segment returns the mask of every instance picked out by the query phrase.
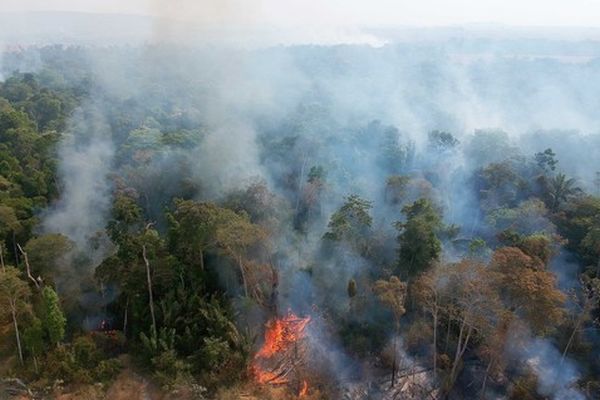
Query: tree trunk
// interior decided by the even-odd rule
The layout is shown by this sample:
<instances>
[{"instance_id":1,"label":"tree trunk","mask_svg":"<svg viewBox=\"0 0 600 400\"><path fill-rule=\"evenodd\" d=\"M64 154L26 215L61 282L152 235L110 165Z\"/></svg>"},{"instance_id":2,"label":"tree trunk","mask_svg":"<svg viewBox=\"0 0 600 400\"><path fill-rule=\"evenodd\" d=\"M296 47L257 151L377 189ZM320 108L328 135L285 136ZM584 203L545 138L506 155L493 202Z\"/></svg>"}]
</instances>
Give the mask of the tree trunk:
<instances>
[{"instance_id":1,"label":"tree trunk","mask_svg":"<svg viewBox=\"0 0 600 400\"><path fill-rule=\"evenodd\" d=\"M308 159L307 158L305 154L301 168L299 179L297 192L297 196L295 208L295 215L299 214L298 213L300 202L301 195L301 191L303 186L304 173Z\"/></svg>"},{"instance_id":2,"label":"tree trunk","mask_svg":"<svg viewBox=\"0 0 600 400\"><path fill-rule=\"evenodd\" d=\"M457 344L454 361L452 367L450 377L452 385L456 379L457 369L459 363L465 351L470 338L472 332L472 328L468 327L466 336L465 337L464 332L466 325L466 319L463 319L459 333L458 343ZM464 343L463 340L463 335L464 336Z\"/></svg>"},{"instance_id":3,"label":"tree trunk","mask_svg":"<svg viewBox=\"0 0 600 400\"><path fill-rule=\"evenodd\" d=\"M205 267L204 260L204 254L203 250L200 250L199 258L200 260L200 267L201 271L204 271Z\"/></svg>"},{"instance_id":4,"label":"tree trunk","mask_svg":"<svg viewBox=\"0 0 600 400\"><path fill-rule=\"evenodd\" d=\"M4 264L3 249L3 243L0 243L0 265L3 271L6 271L5 262Z\"/></svg>"},{"instance_id":5,"label":"tree trunk","mask_svg":"<svg viewBox=\"0 0 600 400\"><path fill-rule=\"evenodd\" d=\"M34 353L32 356L33 360L34 368L34 370L36 374L39 373L39 368L38 364L37 357Z\"/></svg>"},{"instance_id":6,"label":"tree trunk","mask_svg":"<svg viewBox=\"0 0 600 400\"><path fill-rule=\"evenodd\" d=\"M488 364L484 377L481 390L480 399L484 400L485 396L486 386L489 373L489 372L494 361L493 357Z\"/></svg>"},{"instance_id":7,"label":"tree trunk","mask_svg":"<svg viewBox=\"0 0 600 400\"><path fill-rule=\"evenodd\" d=\"M17 319L16 312L16 304L14 300L15 299L10 299L10 301L11 313L14 326L18 352L19 358L21 365L23 365L23 356L21 344L20 335Z\"/></svg>"},{"instance_id":8,"label":"tree trunk","mask_svg":"<svg viewBox=\"0 0 600 400\"><path fill-rule=\"evenodd\" d=\"M147 256L146 251L146 247L144 244L142 247L143 252L142 253L146 268L147 281L149 298L149 305L151 314L152 324L152 333L155 341L157 337L157 329L155 315L154 310L153 297L151 277L150 269L150 265Z\"/></svg>"},{"instance_id":9,"label":"tree trunk","mask_svg":"<svg viewBox=\"0 0 600 400\"><path fill-rule=\"evenodd\" d=\"M576 333L579 329L582 322L584 318L582 317L586 314L582 314L578 319L574 328L565 347L561 357L560 366L563 362L569 349L572 344L574 337Z\"/></svg>"},{"instance_id":10,"label":"tree trunk","mask_svg":"<svg viewBox=\"0 0 600 400\"><path fill-rule=\"evenodd\" d=\"M31 271L30 265L28 260L28 256L27 254L20 245L21 244L17 244L17 246L23 257L25 263L27 275L30 280L34 283L35 286L39 291L40 287L39 282L32 276Z\"/></svg>"},{"instance_id":11,"label":"tree trunk","mask_svg":"<svg viewBox=\"0 0 600 400\"><path fill-rule=\"evenodd\" d=\"M446 335L445 344L444 353L447 353L448 352L449 342L451 327L451 323L452 321L450 317L448 316L447 334Z\"/></svg>"},{"instance_id":12,"label":"tree trunk","mask_svg":"<svg viewBox=\"0 0 600 400\"><path fill-rule=\"evenodd\" d=\"M12 237L13 251L15 259L15 267L18 267L19 265L19 258L17 248L16 239L15 235L16 236L14 229L12 232Z\"/></svg>"},{"instance_id":13,"label":"tree trunk","mask_svg":"<svg viewBox=\"0 0 600 400\"><path fill-rule=\"evenodd\" d=\"M249 295L247 281L246 275L241 256L238 256L238 262L240 270L242 277L243 284L245 296L248 297Z\"/></svg>"},{"instance_id":14,"label":"tree trunk","mask_svg":"<svg viewBox=\"0 0 600 400\"><path fill-rule=\"evenodd\" d=\"M124 313L123 328L123 334L126 338L127 332L128 316L128 312L129 296L127 296L126 301L125 309Z\"/></svg>"},{"instance_id":15,"label":"tree trunk","mask_svg":"<svg viewBox=\"0 0 600 400\"><path fill-rule=\"evenodd\" d=\"M393 341L393 350L392 367L392 371L391 388L393 388L395 384L396 371L397 357L397 338L399 334L399 326L397 326L397 327Z\"/></svg>"},{"instance_id":16,"label":"tree trunk","mask_svg":"<svg viewBox=\"0 0 600 400\"><path fill-rule=\"evenodd\" d=\"M434 381L437 377L437 329L438 321L437 323L438 315L438 314L437 305L433 314L433 347L432 351L433 355L433 371Z\"/></svg>"}]
</instances>

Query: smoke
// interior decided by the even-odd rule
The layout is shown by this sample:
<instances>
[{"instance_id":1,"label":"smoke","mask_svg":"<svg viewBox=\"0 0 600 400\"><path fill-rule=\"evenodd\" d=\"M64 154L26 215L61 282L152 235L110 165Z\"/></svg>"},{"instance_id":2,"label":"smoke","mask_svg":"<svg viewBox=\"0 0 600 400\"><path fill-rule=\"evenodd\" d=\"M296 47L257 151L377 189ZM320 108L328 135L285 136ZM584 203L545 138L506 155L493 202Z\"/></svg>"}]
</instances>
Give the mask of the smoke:
<instances>
[{"instance_id":1,"label":"smoke","mask_svg":"<svg viewBox=\"0 0 600 400\"><path fill-rule=\"evenodd\" d=\"M567 358L563 358L561 354L555 346L547 339L539 338L534 338L527 335L512 341L517 343L518 348L512 348L510 351L516 354L527 370L535 374L537 381L537 390L540 395L549 397L556 400L582 400L586 398L584 394L580 392L576 385L580 375L579 369L573 361Z\"/></svg>"},{"instance_id":2,"label":"smoke","mask_svg":"<svg viewBox=\"0 0 600 400\"><path fill-rule=\"evenodd\" d=\"M70 122L69 133L64 137L59 150L60 163L59 170L60 183L62 187L60 201L45 215L43 226L46 231L62 233L75 242L81 249L88 248L88 241L105 227L107 214L111 205L110 186L108 176L111 170L112 159L114 152L110 137L110 129L96 105L84 105L81 109L77 110Z\"/></svg>"},{"instance_id":3,"label":"smoke","mask_svg":"<svg viewBox=\"0 0 600 400\"><path fill-rule=\"evenodd\" d=\"M396 43L379 47L364 45L275 47L250 50L226 47L189 46L196 41L222 44L225 33L217 32L217 42L201 28L183 44L157 45L175 41L183 33L173 21L182 18L177 3L156 2L156 13L164 16L154 27L149 46L82 50L90 63L95 87L90 97L73 115L58 152L61 198L43 217L44 231L64 233L92 258L88 272L106 255L107 248L93 249L89 241L106 226L112 199L110 173L125 175L138 192L146 196L144 208L157 215L190 183L192 197L216 202L258 176L297 213L302 205L311 167L323 167L325 174L318 209L311 209L301 233L294 231L289 214L275 242L275 261L280 273L280 307L308 313L315 308L344 314L348 306L347 283L352 278L358 282L359 294L369 298L368 275L393 265L396 244L393 223L401 219L401 207L426 193L443 209L445 222L458 224L466 241L493 228L480 214L477 191L471 180L477 168L492 161L529 156L552 146L561 161L559 166L591 188L595 170L600 170L599 110L600 70L597 59L600 49L593 46L591 59L575 64L559 58L571 45L559 41L547 57L527 53L515 42L486 40ZM331 213L341 205L345 196L356 193L373 202L373 232L377 232L381 255L377 263L342 245L325 258L321 243ZM573 387L579 373L573 361L560 359L560 352L547 340L532 338L518 351L520 359L538 376L539 393L559 399L582 397ZM199 4L197 11L205 16L197 24L214 24L232 18L244 26L256 26L261 10L245 3ZM344 366L353 364L340 345L317 326L312 334L328 357L339 380L348 379ZM400 204L390 204L385 193L386 178L399 173L414 178ZM436 129L450 131L461 142L449 152L434 152L428 147L427 132ZM331 41L383 44L379 37L356 30ZM561 259L552 265L565 288L572 277L560 273L569 265ZM545 214L523 219L545 228ZM507 132L488 131L474 135L475 129L498 128ZM362 322L373 316L357 313L351 317ZM316 29L312 34L330 44ZM228 32L237 40L240 32ZM88 296L90 304L100 300Z\"/></svg>"},{"instance_id":4,"label":"smoke","mask_svg":"<svg viewBox=\"0 0 600 400\"><path fill-rule=\"evenodd\" d=\"M540 338L535 338L528 342L522 350L525 362L531 371L535 373L538 381L538 394L557 400L565 400L569 399L574 400L585 399L584 394L580 392L576 386L577 381L580 377L579 371L574 362L568 359L563 359L559 351L551 344L547 340Z\"/></svg>"},{"instance_id":5,"label":"smoke","mask_svg":"<svg viewBox=\"0 0 600 400\"><path fill-rule=\"evenodd\" d=\"M3 61L6 50L3 40L2 36L0 36L0 82L3 81L4 81L4 65Z\"/></svg>"}]
</instances>

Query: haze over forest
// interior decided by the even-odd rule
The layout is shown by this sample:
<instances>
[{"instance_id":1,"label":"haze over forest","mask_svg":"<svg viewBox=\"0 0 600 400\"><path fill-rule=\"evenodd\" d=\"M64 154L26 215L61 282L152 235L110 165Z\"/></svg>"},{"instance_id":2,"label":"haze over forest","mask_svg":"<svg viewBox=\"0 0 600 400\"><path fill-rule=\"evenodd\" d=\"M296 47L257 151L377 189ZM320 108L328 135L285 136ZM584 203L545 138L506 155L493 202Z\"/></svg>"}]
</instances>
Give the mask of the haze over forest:
<instances>
[{"instance_id":1,"label":"haze over forest","mask_svg":"<svg viewBox=\"0 0 600 400\"><path fill-rule=\"evenodd\" d=\"M0 399L380 399L600 399L600 62L600 9L583 0L566 7L557 2L458 2L453 6L434 0L419 5L385 0L340 2L206 1L57 2L7 1L0 13Z\"/></svg>"}]
</instances>

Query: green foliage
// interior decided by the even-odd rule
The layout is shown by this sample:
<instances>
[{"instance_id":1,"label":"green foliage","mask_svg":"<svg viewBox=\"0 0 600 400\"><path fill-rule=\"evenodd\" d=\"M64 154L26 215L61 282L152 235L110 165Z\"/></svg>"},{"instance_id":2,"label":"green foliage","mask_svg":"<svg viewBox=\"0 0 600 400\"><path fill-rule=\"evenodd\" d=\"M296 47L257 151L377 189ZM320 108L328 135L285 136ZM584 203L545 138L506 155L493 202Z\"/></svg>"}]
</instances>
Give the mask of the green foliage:
<instances>
[{"instance_id":1,"label":"green foliage","mask_svg":"<svg viewBox=\"0 0 600 400\"><path fill-rule=\"evenodd\" d=\"M28 241L24 248L28 255L29 261L32 268L32 274L35 276L41 276L45 282L52 282L52 279L64 272L67 262L66 257L69 252L73 249L74 245L65 235L55 233L38 236Z\"/></svg>"},{"instance_id":2,"label":"green foliage","mask_svg":"<svg viewBox=\"0 0 600 400\"><path fill-rule=\"evenodd\" d=\"M9 233L17 231L20 229L20 224L15 211L14 208L6 206L0 205L0 238L6 239Z\"/></svg>"},{"instance_id":3,"label":"green foliage","mask_svg":"<svg viewBox=\"0 0 600 400\"><path fill-rule=\"evenodd\" d=\"M6 267L0 270L0 320L2 324L0 326L5 327L8 323L9 328L0 330L4 334L8 333L16 339L16 346L10 347L18 351L18 355L22 362L22 351L20 343L20 338L16 329L15 325L18 325L22 317L31 315L31 302L30 304L31 291L28 284L22 279L20 271L13 267Z\"/></svg>"},{"instance_id":4,"label":"green foliage","mask_svg":"<svg viewBox=\"0 0 600 400\"><path fill-rule=\"evenodd\" d=\"M394 205L399 204L404 201L407 195L408 188L407 187L410 181L410 177L406 176L398 175L394 175L387 178L386 182L385 195L386 202Z\"/></svg>"},{"instance_id":5,"label":"green foliage","mask_svg":"<svg viewBox=\"0 0 600 400\"><path fill-rule=\"evenodd\" d=\"M43 305L43 324L50 343L55 346L62 341L65 335L66 323L66 318L61 310L59 298L56 292L49 286L45 286L42 291Z\"/></svg>"},{"instance_id":6,"label":"green foliage","mask_svg":"<svg viewBox=\"0 0 600 400\"><path fill-rule=\"evenodd\" d=\"M556 165L558 164L558 160L555 159L556 155L550 147L544 151L536 153L535 156L535 160L537 164L540 168L546 172L553 171L556 169Z\"/></svg>"},{"instance_id":7,"label":"green foliage","mask_svg":"<svg viewBox=\"0 0 600 400\"><path fill-rule=\"evenodd\" d=\"M33 316L30 321L28 325L26 325L23 331L23 341L25 349L32 357L38 357L43 354L44 344L44 332L42 322L39 318Z\"/></svg>"},{"instance_id":8,"label":"green foliage","mask_svg":"<svg viewBox=\"0 0 600 400\"><path fill-rule=\"evenodd\" d=\"M476 130L468 143L465 151L468 159L473 161L475 166L479 166L500 161L505 160L514 155L517 151L511 144L507 133L501 130Z\"/></svg>"},{"instance_id":9,"label":"green foliage","mask_svg":"<svg viewBox=\"0 0 600 400\"><path fill-rule=\"evenodd\" d=\"M308 174L308 179L306 180L310 183L322 182L325 180L326 176L326 172L323 166L319 165L315 166L312 166Z\"/></svg>"},{"instance_id":10,"label":"green foliage","mask_svg":"<svg viewBox=\"0 0 600 400\"><path fill-rule=\"evenodd\" d=\"M597 313L597 298L588 295L586 282L576 306L594 302L587 320L564 322L566 296L557 289L556 277L547 268L562 241L553 234L557 228L565 244L591 276L600 275L600 199L581 195L575 180L554 172L559 162L551 148L527 158L520 157L504 131L478 131L464 142L465 160L477 169L473 176L447 174L441 158L463 148L452 134L442 131L429 132L427 161L418 158L422 170L412 172L415 148L396 127L374 122L364 127L340 126L330 109L321 99L300 104L280 128L262 120L256 125L262 165L271 173L267 178L278 189L276 193L262 180L229 191L213 203L187 199L217 199L201 189L219 182L196 182L195 159L186 150L202 147L205 133L198 98L169 79L169 86L153 80L132 93L94 90L93 103L102 108L102 117L117 151L110 178L115 187L110 220L105 229L115 249L95 271L98 285L108 292L118 287L118 296L105 308L116 328L127 327L127 333L95 332L82 336L67 330L66 319L74 321L68 303L75 295L60 279L62 305L53 287L75 245L59 234L37 235L40 214L58 198L57 145L66 128L69 114L97 83L86 63L86 51L71 49L40 49L45 60L38 74L14 74L0 84L0 239L7 263L23 263L14 245L23 244L35 275L42 275L46 285L40 295L31 296L32 285L12 266L0 273L0 331L12 352L15 339L11 310L20 326L26 365L32 360L42 368L36 378L77 383L108 381L118 373L121 363L112 357L128 346L145 363L157 383L168 387L185 386L196 378L205 387L230 386L245 377L254 339L240 326L258 320L247 310L272 313L278 289L289 296L289 281L279 289L276 268L289 254L282 242L299 248L298 269L316 291L330 291L325 298L352 304L324 321L351 354L368 357L382 349L388 337L392 310L397 322L406 313L405 343L412 356L427 369L423 356L436 327L437 343L432 344L434 359L448 359L446 369L463 366L462 357L477 365L488 363L488 375L514 384L508 396L525 397L536 391L535 378L513 376L520 366L504 370L505 332L500 322L507 314L511 329L522 322L562 346L573 329L572 355L598 350L585 338ZM452 202L458 194L444 192L456 180L472 184L477 196L470 236L483 235L470 241L463 264L431 268L442 256L441 241L450 242L460 233L457 226L443 226L441 212L427 197ZM312 249L311 228L321 223L320 212L327 194L370 188L367 178L387 176L384 209L371 210L383 206L351 194L330 218L323 242L336 248L331 260L303 259ZM148 260L159 335L146 335L150 331L148 283L142 248ZM379 223L403 204L404 219L396 224L398 253L394 264L394 232ZM374 267L340 273L340 262L358 254ZM486 260L495 235L504 246L495 251L489 266L477 264ZM424 319L411 303L415 298L436 323ZM419 301L417 276L429 283ZM434 357L445 345L447 354L457 348L456 362L445 354ZM587 359L583 367L598 370L597 360ZM237 296L241 277L248 296ZM482 211L486 226L475 224ZM454 247L448 258L461 256ZM455 218L465 217L449 207ZM466 393L447 394L458 398Z\"/></svg>"},{"instance_id":11,"label":"green foliage","mask_svg":"<svg viewBox=\"0 0 600 400\"><path fill-rule=\"evenodd\" d=\"M494 209L500 207L515 207L521 199L525 197L528 190L528 183L526 179L521 176L515 164L511 160L507 160L500 162L491 163L478 170L476 177L477 179L477 187L481 201L481 205L483 209Z\"/></svg>"},{"instance_id":12,"label":"green foliage","mask_svg":"<svg viewBox=\"0 0 600 400\"><path fill-rule=\"evenodd\" d=\"M188 375L191 367L190 365L179 358L175 349L176 332L175 329L168 329L162 326L157 337L143 333L140 336L142 346L144 350L144 356L149 359L155 378L162 386L171 387Z\"/></svg>"},{"instance_id":13,"label":"green foliage","mask_svg":"<svg viewBox=\"0 0 600 400\"><path fill-rule=\"evenodd\" d=\"M593 233L600 225L598 218L600 214L600 197L585 196L580 198L575 198L563 212L554 218L559 231L560 235L567 240L566 246L572 251L579 253L587 262L591 264L596 262L600 253L594 246ZM584 245L585 237L590 235Z\"/></svg>"},{"instance_id":14,"label":"green foliage","mask_svg":"<svg viewBox=\"0 0 600 400\"><path fill-rule=\"evenodd\" d=\"M460 142L451 133L442 131L435 130L428 133L428 147L436 152L440 152L449 151L455 148Z\"/></svg>"},{"instance_id":15,"label":"green foliage","mask_svg":"<svg viewBox=\"0 0 600 400\"><path fill-rule=\"evenodd\" d=\"M175 200L175 210L169 217L169 246L172 252L177 255L180 260L190 266L196 266L204 270L204 260L206 252L217 249L218 243L216 235L219 225L230 219L234 218L235 213L230 210L219 207L212 203L200 203L189 200Z\"/></svg>"},{"instance_id":16,"label":"green foliage","mask_svg":"<svg viewBox=\"0 0 600 400\"><path fill-rule=\"evenodd\" d=\"M328 224L328 231L324 234L323 238L327 240L338 242L344 242L360 252L364 252L367 248L368 243L367 241L372 223L372 218L369 213L372 206L371 202L363 199L356 195L349 195L346 199L343 205L332 215Z\"/></svg>"},{"instance_id":17,"label":"green foliage","mask_svg":"<svg viewBox=\"0 0 600 400\"><path fill-rule=\"evenodd\" d=\"M401 275L407 277L412 277L425 270L430 266L433 261L437 260L441 252L441 243L437 236L437 232L441 230L443 226L440 214L428 199L419 199L412 204L404 207L402 211L406 218L406 222L397 222L395 226L399 231L398 240L399 246L399 251L397 267Z\"/></svg>"},{"instance_id":18,"label":"green foliage","mask_svg":"<svg viewBox=\"0 0 600 400\"><path fill-rule=\"evenodd\" d=\"M468 247L469 255L473 257L485 257L489 251L487 244L484 239L477 237L470 241Z\"/></svg>"},{"instance_id":19,"label":"green foliage","mask_svg":"<svg viewBox=\"0 0 600 400\"><path fill-rule=\"evenodd\" d=\"M557 211L561 205L582 192L580 188L576 186L576 180L573 178L567 178L567 176L561 173L560 173L548 180L546 189L547 201L550 210Z\"/></svg>"},{"instance_id":20,"label":"green foliage","mask_svg":"<svg viewBox=\"0 0 600 400\"><path fill-rule=\"evenodd\" d=\"M413 155L413 144L402 145L400 142L400 133L396 127L390 126L384 129L380 146L380 157L379 164L387 171L394 174L400 173L401 171L405 170L412 160L411 159Z\"/></svg>"},{"instance_id":21,"label":"green foliage","mask_svg":"<svg viewBox=\"0 0 600 400\"><path fill-rule=\"evenodd\" d=\"M72 344L64 344L53 348L45 354L43 361L43 368L40 369L40 377L50 380L62 380L66 383L85 383L89 384L97 382L107 382L113 379L118 374L122 367L121 362L115 358L107 358L96 346L94 341L88 336L80 336L75 338Z\"/></svg>"},{"instance_id":22,"label":"green foliage","mask_svg":"<svg viewBox=\"0 0 600 400\"><path fill-rule=\"evenodd\" d=\"M252 222L268 228L274 228L285 220L284 213L286 210L286 205L274 194L269 189L265 181L259 180L250 184L245 189L235 190L229 193L222 206L232 210L239 214L247 213Z\"/></svg>"},{"instance_id":23,"label":"green foliage","mask_svg":"<svg viewBox=\"0 0 600 400\"><path fill-rule=\"evenodd\" d=\"M551 221L548 219L549 215L547 208L541 200L535 199L532 199L521 202L516 208L499 208L492 211L488 214L486 220L497 231L512 230L520 234L531 234L542 231L547 232L553 232L555 229Z\"/></svg>"}]
</instances>

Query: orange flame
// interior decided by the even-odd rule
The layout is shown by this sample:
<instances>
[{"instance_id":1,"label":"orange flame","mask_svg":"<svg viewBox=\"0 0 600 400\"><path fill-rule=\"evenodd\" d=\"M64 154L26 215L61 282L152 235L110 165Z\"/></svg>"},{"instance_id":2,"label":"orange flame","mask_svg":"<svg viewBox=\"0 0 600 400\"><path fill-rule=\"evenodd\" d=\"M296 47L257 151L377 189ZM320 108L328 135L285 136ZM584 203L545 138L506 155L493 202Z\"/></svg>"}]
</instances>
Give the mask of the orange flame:
<instances>
[{"instance_id":1,"label":"orange flame","mask_svg":"<svg viewBox=\"0 0 600 400\"><path fill-rule=\"evenodd\" d=\"M284 353L293 347L295 343L305 336L305 329L310 321L310 317L302 318L299 317L289 310L287 315L281 318L275 318L266 323L265 340L263 345L254 357L252 368L253 373L257 381L262 384L284 384L290 381L280 373L272 372L264 369L261 365L261 361L267 361L276 355Z\"/></svg>"},{"instance_id":2,"label":"orange flame","mask_svg":"<svg viewBox=\"0 0 600 400\"><path fill-rule=\"evenodd\" d=\"M302 384L302 386L299 392L299 397L303 397L307 395L308 393L308 383L305 379Z\"/></svg>"}]
</instances>

